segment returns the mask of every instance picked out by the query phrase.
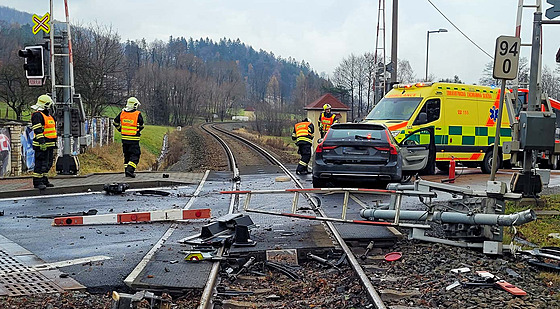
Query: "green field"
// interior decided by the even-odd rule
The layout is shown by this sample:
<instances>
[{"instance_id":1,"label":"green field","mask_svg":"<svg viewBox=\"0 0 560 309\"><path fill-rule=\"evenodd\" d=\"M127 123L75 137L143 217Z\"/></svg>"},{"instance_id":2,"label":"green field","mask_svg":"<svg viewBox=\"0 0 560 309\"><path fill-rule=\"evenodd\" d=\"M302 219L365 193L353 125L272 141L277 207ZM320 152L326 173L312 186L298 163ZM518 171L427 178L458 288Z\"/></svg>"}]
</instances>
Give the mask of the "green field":
<instances>
[{"instance_id":1,"label":"green field","mask_svg":"<svg viewBox=\"0 0 560 309\"><path fill-rule=\"evenodd\" d=\"M159 156L163 143L163 136L170 131L172 131L176 128L166 126L162 126L146 125L141 134L140 145L142 146L151 153ZM115 131L115 143L121 143L121 134Z\"/></svg>"},{"instance_id":2,"label":"green field","mask_svg":"<svg viewBox=\"0 0 560 309\"><path fill-rule=\"evenodd\" d=\"M9 119L14 120L16 119L14 111L10 108L8 106L5 102L0 102L0 119ZM22 116L22 120L26 121L30 121L31 115L30 111L28 110L23 112Z\"/></svg>"}]
</instances>

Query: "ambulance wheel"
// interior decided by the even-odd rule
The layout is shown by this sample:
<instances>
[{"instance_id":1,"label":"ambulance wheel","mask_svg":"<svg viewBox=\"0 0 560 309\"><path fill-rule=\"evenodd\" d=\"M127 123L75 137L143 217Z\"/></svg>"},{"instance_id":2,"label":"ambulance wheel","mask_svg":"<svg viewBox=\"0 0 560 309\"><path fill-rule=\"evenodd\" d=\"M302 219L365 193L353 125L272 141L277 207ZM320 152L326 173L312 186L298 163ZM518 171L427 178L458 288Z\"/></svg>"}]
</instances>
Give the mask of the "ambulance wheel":
<instances>
[{"instance_id":1,"label":"ambulance wheel","mask_svg":"<svg viewBox=\"0 0 560 309\"><path fill-rule=\"evenodd\" d=\"M491 150L486 153L482 162L481 168L482 172L486 174L490 174L492 169L493 150ZM498 155L498 160L497 164L498 170L501 166L501 155Z\"/></svg>"},{"instance_id":2,"label":"ambulance wheel","mask_svg":"<svg viewBox=\"0 0 560 309\"><path fill-rule=\"evenodd\" d=\"M436 162L436 168L442 172L447 173L449 170L449 162L445 161L447 162Z\"/></svg>"}]
</instances>

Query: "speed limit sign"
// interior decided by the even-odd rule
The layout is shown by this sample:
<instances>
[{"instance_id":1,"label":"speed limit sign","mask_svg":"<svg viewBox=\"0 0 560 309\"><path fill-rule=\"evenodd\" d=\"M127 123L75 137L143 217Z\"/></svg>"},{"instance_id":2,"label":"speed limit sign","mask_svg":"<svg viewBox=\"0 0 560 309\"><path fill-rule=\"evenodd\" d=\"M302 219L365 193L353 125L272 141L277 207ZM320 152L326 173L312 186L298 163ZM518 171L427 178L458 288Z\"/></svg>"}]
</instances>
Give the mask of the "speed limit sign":
<instances>
[{"instance_id":1,"label":"speed limit sign","mask_svg":"<svg viewBox=\"0 0 560 309\"><path fill-rule=\"evenodd\" d=\"M520 37L504 36L499 36L496 41L496 46L494 59L493 76L496 79L502 79L511 80L515 79L518 73L519 56L520 48Z\"/></svg>"}]
</instances>

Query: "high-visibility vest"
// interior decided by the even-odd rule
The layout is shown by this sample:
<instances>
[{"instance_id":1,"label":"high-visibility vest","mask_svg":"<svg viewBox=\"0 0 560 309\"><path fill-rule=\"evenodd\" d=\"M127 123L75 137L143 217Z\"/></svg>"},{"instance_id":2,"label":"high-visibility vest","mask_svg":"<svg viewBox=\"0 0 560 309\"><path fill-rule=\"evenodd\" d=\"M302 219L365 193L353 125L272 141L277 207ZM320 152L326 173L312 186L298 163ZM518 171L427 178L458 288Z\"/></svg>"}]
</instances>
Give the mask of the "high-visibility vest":
<instances>
[{"instance_id":1,"label":"high-visibility vest","mask_svg":"<svg viewBox=\"0 0 560 309\"><path fill-rule=\"evenodd\" d=\"M132 112L122 111L120 116L121 126L121 132L123 140L140 140L140 136L138 134L138 120L140 111L136 111Z\"/></svg>"},{"instance_id":2,"label":"high-visibility vest","mask_svg":"<svg viewBox=\"0 0 560 309\"><path fill-rule=\"evenodd\" d=\"M311 122L302 122L295 124L295 126L296 142L303 141L307 142L312 143L313 137L314 136L310 133L309 128L311 124Z\"/></svg>"},{"instance_id":3,"label":"high-visibility vest","mask_svg":"<svg viewBox=\"0 0 560 309\"><path fill-rule=\"evenodd\" d=\"M45 143L47 147L55 147L57 138L56 123L54 119L51 115L46 115L40 111L36 111L40 113L43 118L44 123L43 128L43 134L38 134L34 136L33 146L40 146L39 140L42 136L46 139ZM37 127L41 127L41 124L37 124L33 126L34 130Z\"/></svg>"},{"instance_id":4,"label":"high-visibility vest","mask_svg":"<svg viewBox=\"0 0 560 309\"><path fill-rule=\"evenodd\" d=\"M334 114L331 115L331 117L326 117L324 113L325 112L321 113L320 122L322 124L321 129L323 132L327 132L330 128L334 122L335 120L336 115Z\"/></svg>"}]
</instances>

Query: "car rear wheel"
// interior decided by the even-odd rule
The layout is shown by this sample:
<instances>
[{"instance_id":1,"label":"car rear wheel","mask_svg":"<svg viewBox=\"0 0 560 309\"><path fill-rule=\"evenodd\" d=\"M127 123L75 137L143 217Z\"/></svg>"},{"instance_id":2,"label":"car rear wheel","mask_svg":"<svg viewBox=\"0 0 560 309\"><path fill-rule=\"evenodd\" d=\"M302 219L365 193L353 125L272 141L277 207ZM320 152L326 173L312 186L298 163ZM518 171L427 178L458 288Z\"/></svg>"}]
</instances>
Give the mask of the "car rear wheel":
<instances>
[{"instance_id":1,"label":"car rear wheel","mask_svg":"<svg viewBox=\"0 0 560 309\"><path fill-rule=\"evenodd\" d=\"M314 188L319 188L326 187L326 181L321 179L317 177L313 177L312 179L312 183Z\"/></svg>"}]
</instances>

